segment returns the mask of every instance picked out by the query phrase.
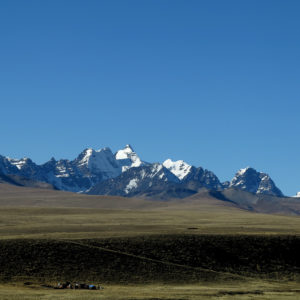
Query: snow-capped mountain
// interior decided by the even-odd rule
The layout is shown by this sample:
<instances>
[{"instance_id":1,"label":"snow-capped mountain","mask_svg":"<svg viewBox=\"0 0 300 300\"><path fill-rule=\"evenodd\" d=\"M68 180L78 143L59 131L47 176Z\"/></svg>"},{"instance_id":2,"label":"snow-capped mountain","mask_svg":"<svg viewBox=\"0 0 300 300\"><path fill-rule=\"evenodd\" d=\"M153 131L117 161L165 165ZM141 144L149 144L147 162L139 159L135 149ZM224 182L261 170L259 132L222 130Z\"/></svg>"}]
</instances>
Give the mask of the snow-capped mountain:
<instances>
[{"instance_id":1,"label":"snow-capped mountain","mask_svg":"<svg viewBox=\"0 0 300 300\"><path fill-rule=\"evenodd\" d=\"M216 175L212 172L207 170L200 167L197 168L184 162L183 160L173 161L171 159L167 159L167 160L163 162L163 166L167 168L171 172L187 187L191 188L195 190L205 187L205 188L218 190L223 188L223 187Z\"/></svg>"},{"instance_id":2,"label":"snow-capped mountain","mask_svg":"<svg viewBox=\"0 0 300 300\"><path fill-rule=\"evenodd\" d=\"M5 156L0 156L0 172L3 174L14 174L18 172L19 170L16 166L17 163L11 159L9 158L3 157Z\"/></svg>"},{"instance_id":3,"label":"snow-capped mountain","mask_svg":"<svg viewBox=\"0 0 300 300\"><path fill-rule=\"evenodd\" d=\"M157 163L136 167L134 167L127 170L117 177L99 183L90 189L89 194L113 195L126 196L135 196L144 194L148 192L154 188L158 190L158 187L164 188L170 183L178 183L179 179L161 164Z\"/></svg>"},{"instance_id":4,"label":"snow-capped mountain","mask_svg":"<svg viewBox=\"0 0 300 300\"><path fill-rule=\"evenodd\" d=\"M282 192L278 189L273 181L267 173L257 172L254 168L246 167L248 168L241 169L237 172L235 176L230 183L229 187L237 188L243 190L256 194L265 194L277 196L283 196Z\"/></svg>"},{"instance_id":5,"label":"snow-capped mountain","mask_svg":"<svg viewBox=\"0 0 300 300\"><path fill-rule=\"evenodd\" d=\"M121 172L121 168L110 148L107 147L99 150L95 150L90 148L86 149L73 161L73 165L77 167L83 174L90 176L100 176L103 180L114 177L118 176Z\"/></svg>"},{"instance_id":6,"label":"snow-capped mountain","mask_svg":"<svg viewBox=\"0 0 300 300\"><path fill-rule=\"evenodd\" d=\"M41 165L37 165L29 158L16 159L0 156L0 174L7 175L13 175L39 182L43 182L51 185L58 189L67 191L98 194L122 195L124 196L143 195L150 196L160 195L165 199L169 196L173 198L182 197L196 193L203 188L216 191L232 188L243 190L256 194L266 194L270 195L283 196L282 192L278 189L273 181L267 174L259 172L252 168L247 168L239 170L231 182L225 182L222 184L214 173L201 167L195 167L181 160L175 161L168 159L161 163L149 163L142 161L130 145L126 145L124 148L113 153L110 148L104 148L97 150L88 148L83 151L73 160L62 159L57 161L53 158Z\"/></svg>"},{"instance_id":7,"label":"snow-capped mountain","mask_svg":"<svg viewBox=\"0 0 300 300\"><path fill-rule=\"evenodd\" d=\"M170 159L168 159L163 162L163 166L166 168L176 176L179 180L183 180L189 173L192 167L192 166L183 161L184 160L173 161Z\"/></svg>"},{"instance_id":8,"label":"snow-capped mountain","mask_svg":"<svg viewBox=\"0 0 300 300\"><path fill-rule=\"evenodd\" d=\"M0 156L0 170L2 174L9 174L21 176L35 180L49 183L59 189L76 192L85 192L99 182L119 176L123 172L133 167L148 164L142 161L129 145L126 145L124 149L120 150L115 154L108 147L96 150L90 148L86 149L79 154L77 158L71 161L64 159L57 161L53 158L44 164L38 165L33 162L28 158L16 159Z\"/></svg>"},{"instance_id":9,"label":"snow-capped mountain","mask_svg":"<svg viewBox=\"0 0 300 300\"><path fill-rule=\"evenodd\" d=\"M115 157L115 158L118 162L119 166L121 166L121 171L123 172L133 167L138 167L143 165L147 165L148 163L142 161L133 149L128 143L124 148L116 152Z\"/></svg>"},{"instance_id":10,"label":"snow-capped mountain","mask_svg":"<svg viewBox=\"0 0 300 300\"><path fill-rule=\"evenodd\" d=\"M117 177L101 182L97 184L89 190L88 194L101 194L125 196L137 196L150 197L159 199L182 198L196 193L203 188L218 190L222 190L222 185L216 175L210 171L204 169L200 167L196 168L181 160L179 161L174 161L168 159L162 164L157 163L145 165L140 165L139 167L131 168Z\"/></svg>"}]
</instances>

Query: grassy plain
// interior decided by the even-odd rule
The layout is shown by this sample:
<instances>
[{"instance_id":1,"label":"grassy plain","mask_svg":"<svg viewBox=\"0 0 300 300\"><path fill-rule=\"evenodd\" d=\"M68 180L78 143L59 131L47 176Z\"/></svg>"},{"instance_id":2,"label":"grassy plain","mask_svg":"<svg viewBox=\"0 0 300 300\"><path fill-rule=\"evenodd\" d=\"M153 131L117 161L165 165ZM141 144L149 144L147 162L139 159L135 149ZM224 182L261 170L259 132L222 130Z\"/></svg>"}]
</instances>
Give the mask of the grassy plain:
<instances>
[{"instance_id":1,"label":"grassy plain","mask_svg":"<svg viewBox=\"0 0 300 300\"><path fill-rule=\"evenodd\" d=\"M92 291L76 290L55 290L42 288L37 286L25 287L21 284L10 284L0 285L0 299L10 300L53 299L57 299L94 300L98 299L113 300L169 300L199 300L197 299L210 300L214 299L223 300L251 300L259 300L263 299L276 300L294 300L299 299L300 295L299 285L292 283L284 283L260 281L251 280L246 283L244 282L240 284L234 283L217 283L174 285L157 284L133 285L113 285L109 284L105 286L103 290Z\"/></svg>"},{"instance_id":2,"label":"grassy plain","mask_svg":"<svg viewBox=\"0 0 300 300\"><path fill-rule=\"evenodd\" d=\"M1 270L0 299L146 299L150 300L169 299L300 299L299 286L299 263L297 258L290 260L295 252L286 252L285 256L280 254L278 261L274 249L287 244L289 251L299 251L300 217L260 214L239 209L226 202L209 197L187 201L154 202L141 199L129 199L118 197L90 196L68 193L0 185L0 218ZM90 282L103 284L105 288L99 291L80 291L66 290L62 291L42 288L41 283L55 284L60 278L68 278L69 275L81 279L88 278ZM219 264L218 256L223 251L227 251L227 258L238 258L238 264ZM272 260L265 259L261 266L255 264L255 257L267 251ZM246 256L241 252L252 246L262 249L251 257L251 250ZM201 262L192 260L193 256L198 257L197 250L209 256ZM200 244L188 242L190 237L199 237ZM247 241L243 250L236 247L243 239ZM96 258L102 268L100 273L94 268ZM24 282L30 280L34 284L24 287ZM90 274L85 274L83 270L88 270Z\"/></svg>"},{"instance_id":3,"label":"grassy plain","mask_svg":"<svg viewBox=\"0 0 300 300\"><path fill-rule=\"evenodd\" d=\"M63 208L9 207L2 207L0 210L0 235L1 239L35 238L51 238L55 239L66 238L72 239L77 238L93 238L131 236L151 234L260 234L270 235L277 234L300 235L300 218L274 215L257 214L236 209L231 209L227 208L212 210L200 208L186 209L181 210L169 208L145 210L124 210L75 208Z\"/></svg>"},{"instance_id":4,"label":"grassy plain","mask_svg":"<svg viewBox=\"0 0 300 300\"><path fill-rule=\"evenodd\" d=\"M164 202L129 198L102 196L91 196L58 191L16 187L10 185L0 184L0 238L81 238L121 236L133 236L143 234L179 234L192 232L198 234L300 234L300 218L296 216L285 216L255 213L234 207L231 203L219 200L209 196L204 197Z\"/></svg>"}]
</instances>

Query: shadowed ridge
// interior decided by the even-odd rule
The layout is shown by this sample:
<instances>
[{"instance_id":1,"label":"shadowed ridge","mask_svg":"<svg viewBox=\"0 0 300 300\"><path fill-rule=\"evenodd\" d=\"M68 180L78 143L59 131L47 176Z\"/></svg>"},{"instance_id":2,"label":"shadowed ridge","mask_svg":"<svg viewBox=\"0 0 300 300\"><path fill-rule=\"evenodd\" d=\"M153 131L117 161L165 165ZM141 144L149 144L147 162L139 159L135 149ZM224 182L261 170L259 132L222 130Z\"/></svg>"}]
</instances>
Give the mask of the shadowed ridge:
<instances>
[{"instance_id":1,"label":"shadowed ridge","mask_svg":"<svg viewBox=\"0 0 300 300\"><path fill-rule=\"evenodd\" d=\"M16 175L10 175L0 174L0 183L3 184L10 184L14 186L27 187L45 189L49 189L56 190L56 187L48 183L43 182Z\"/></svg>"}]
</instances>

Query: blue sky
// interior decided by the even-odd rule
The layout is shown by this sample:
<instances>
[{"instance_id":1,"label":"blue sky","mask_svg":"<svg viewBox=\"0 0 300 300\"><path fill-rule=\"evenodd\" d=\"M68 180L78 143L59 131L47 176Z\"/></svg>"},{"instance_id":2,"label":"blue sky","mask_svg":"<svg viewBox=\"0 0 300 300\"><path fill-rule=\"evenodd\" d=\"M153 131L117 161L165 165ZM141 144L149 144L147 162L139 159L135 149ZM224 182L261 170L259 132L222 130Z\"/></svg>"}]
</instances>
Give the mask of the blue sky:
<instances>
[{"instance_id":1,"label":"blue sky","mask_svg":"<svg viewBox=\"0 0 300 300\"><path fill-rule=\"evenodd\" d=\"M243 1L176 1L172 0L132 1L24 1L6 0L0 2L0 89L1 111L0 125L1 139L1 154L13 157L31 157L36 163L43 163L52 157L73 159L86 147L99 148L109 146L114 152L129 142L145 161L162 161L168 158L183 159L189 163L214 171L221 180L230 180L238 169L247 166L269 173L285 194L294 194L300 190L300 151L299 126L300 92L300 1L253 0Z\"/></svg>"}]
</instances>

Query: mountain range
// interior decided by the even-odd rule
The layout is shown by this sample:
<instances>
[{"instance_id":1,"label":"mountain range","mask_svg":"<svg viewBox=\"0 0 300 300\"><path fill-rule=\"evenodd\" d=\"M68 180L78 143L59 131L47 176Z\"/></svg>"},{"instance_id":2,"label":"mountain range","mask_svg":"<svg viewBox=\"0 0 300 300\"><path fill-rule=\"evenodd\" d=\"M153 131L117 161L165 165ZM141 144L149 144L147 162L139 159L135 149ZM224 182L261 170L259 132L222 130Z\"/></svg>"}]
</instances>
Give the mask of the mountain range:
<instances>
[{"instance_id":1,"label":"mountain range","mask_svg":"<svg viewBox=\"0 0 300 300\"><path fill-rule=\"evenodd\" d=\"M96 150L89 148L84 150L73 160L62 159L56 161L53 157L46 163L39 165L34 163L30 158L14 159L0 155L0 181L20 185L36 186L46 188L51 187L55 189L80 193L100 195L115 195L129 197L134 197L138 196L156 199L184 198L197 193L203 189L214 191L220 191L236 189L248 192L257 195L269 195L279 197L284 196L269 175L258 171L250 167L238 171L232 180L222 183L214 173L201 167L196 167L188 164L182 160L174 161L168 159L161 163L151 163L142 161L129 144L114 154L109 147Z\"/></svg>"}]
</instances>

